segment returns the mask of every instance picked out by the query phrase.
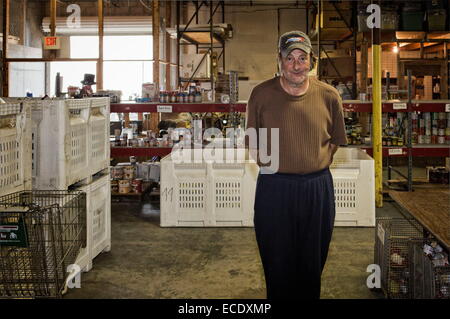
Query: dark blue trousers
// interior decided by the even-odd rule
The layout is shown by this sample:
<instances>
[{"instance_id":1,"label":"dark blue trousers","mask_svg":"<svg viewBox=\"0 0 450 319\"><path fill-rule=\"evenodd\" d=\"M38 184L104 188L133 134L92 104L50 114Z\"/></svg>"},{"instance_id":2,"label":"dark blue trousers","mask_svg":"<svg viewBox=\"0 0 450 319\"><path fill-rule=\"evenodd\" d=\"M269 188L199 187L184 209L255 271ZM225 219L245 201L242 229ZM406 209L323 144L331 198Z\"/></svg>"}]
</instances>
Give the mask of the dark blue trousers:
<instances>
[{"instance_id":1,"label":"dark blue trousers","mask_svg":"<svg viewBox=\"0 0 450 319\"><path fill-rule=\"evenodd\" d=\"M324 170L304 175L279 173L275 174L260 174L257 181L254 222L256 237L265 275L268 299L320 299L321 276L327 257L333 229L335 216L334 190L332 177L328 168Z\"/></svg>"}]
</instances>

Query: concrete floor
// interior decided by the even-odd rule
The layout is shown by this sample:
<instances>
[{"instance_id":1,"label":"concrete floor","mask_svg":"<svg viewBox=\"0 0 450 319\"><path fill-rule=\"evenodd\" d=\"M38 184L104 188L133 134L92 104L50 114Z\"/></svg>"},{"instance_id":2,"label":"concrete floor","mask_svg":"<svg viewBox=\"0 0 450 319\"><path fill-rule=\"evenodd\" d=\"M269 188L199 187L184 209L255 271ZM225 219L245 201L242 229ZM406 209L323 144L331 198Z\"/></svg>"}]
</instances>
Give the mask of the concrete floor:
<instances>
[{"instance_id":1,"label":"concrete floor","mask_svg":"<svg viewBox=\"0 0 450 319\"><path fill-rule=\"evenodd\" d=\"M157 204L129 202L112 202L112 252L100 254L94 261L94 267L90 272L82 274L81 289L72 289L63 297L76 299L89 298L213 298L247 298L252 299L265 298L265 286L262 267L253 228L160 228L159 223L159 208ZM337 227L334 231L329 254L322 278L322 298L342 298L361 299L385 298L381 293L369 290L366 285L367 274L366 267L373 262L374 236L374 228ZM383 208L377 208L376 216L399 216L399 211L393 203L385 200Z\"/></svg>"}]
</instances>

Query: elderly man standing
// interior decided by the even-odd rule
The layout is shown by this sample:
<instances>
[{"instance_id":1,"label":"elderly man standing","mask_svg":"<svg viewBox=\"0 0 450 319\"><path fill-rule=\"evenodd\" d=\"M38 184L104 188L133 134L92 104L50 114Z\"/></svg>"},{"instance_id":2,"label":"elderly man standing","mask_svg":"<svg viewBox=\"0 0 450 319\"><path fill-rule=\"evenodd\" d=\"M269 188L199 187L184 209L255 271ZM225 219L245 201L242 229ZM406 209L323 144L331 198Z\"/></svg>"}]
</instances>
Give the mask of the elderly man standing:
<instances>
[{"instance_id":1,"label":"elderly man standing","mask_svg":"<svg viewBox=\"0 0 450 319\"><path fill-rule=\"evenodd\" d=\"M258 164L260 168L256 189L254 222L256 237L264 270L267 290L267 298L274 299L320 298L321 276L327 257L334 224L335 208L333 182L329 167L338 146L347 143L343 114L342 101L336 89L307 74L314 68L314 58L310 41L305 33L298 31L290 31L280 37L278 45L278 59L280 75L261 83L253 89L247 107L247 128L262 129L279 129L279 160L278 171L269 168L268 163L262 163L258 154ZM271 151L270 133L268 141L259 141L262 136L257 134L259 147L265 143Z\"/></svg>"}]
</instances>

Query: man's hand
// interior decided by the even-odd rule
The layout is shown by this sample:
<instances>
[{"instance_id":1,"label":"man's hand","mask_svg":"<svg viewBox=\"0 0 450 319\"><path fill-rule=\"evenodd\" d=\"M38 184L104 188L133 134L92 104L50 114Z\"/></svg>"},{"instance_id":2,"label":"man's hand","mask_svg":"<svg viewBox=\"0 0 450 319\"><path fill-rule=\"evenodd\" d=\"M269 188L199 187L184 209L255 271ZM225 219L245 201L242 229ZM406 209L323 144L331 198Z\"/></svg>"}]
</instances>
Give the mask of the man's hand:
<instances>
[{"instance_id":1,"label":"man's hand","mask_svg":"<svg viewBox=\"0 0 450 319\"><path fill-rule=\"evenodd\" d=\"M331 153L331 163L333 160L334 154L335 154L338 148L338 146L330 143Z\"/></svg>"}]
</instances>

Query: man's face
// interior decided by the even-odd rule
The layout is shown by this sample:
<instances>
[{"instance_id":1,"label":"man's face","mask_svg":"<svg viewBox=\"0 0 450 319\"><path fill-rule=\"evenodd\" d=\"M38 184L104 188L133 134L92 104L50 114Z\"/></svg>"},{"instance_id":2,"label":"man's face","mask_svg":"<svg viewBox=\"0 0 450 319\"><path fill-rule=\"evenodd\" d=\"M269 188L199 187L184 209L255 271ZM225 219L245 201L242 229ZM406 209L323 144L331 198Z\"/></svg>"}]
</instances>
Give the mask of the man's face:
<instances>
[{"instance_id":1,"label":"man's face","mask_svg":"<svg viewBox=\"0 0 450 319\"><path fill-rule=\"evenodd\" d=\"M289 82L295 85L299 85L303 84L307 77L310 69L310 57L307 53L302 50L298 49L294 49L285 57L281 57L281 76L285 78Z\"/></svg>"}]
</instances>

